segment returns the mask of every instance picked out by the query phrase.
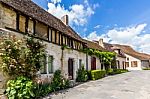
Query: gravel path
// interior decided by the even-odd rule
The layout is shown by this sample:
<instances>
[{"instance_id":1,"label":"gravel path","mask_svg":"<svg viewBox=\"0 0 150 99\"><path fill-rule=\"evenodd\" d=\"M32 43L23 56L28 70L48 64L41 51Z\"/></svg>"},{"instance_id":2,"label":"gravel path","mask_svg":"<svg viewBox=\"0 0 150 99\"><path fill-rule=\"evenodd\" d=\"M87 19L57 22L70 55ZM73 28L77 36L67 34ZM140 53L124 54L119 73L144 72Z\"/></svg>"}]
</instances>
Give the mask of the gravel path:
<instances>
[{"instance_id":1,"label":"gravel path","mask_svg":"<svg viewBox=\"0 0 150 99\"><path fill-rule=\"evenodd\" d=\"M61 93L50 95L51 99L150 99L150 71L132 71L127 73L111 76L95 81L91 81L80 85L73 88L68 89L68 90ZM47 98L46 98L44 99L49 99Z\"/></svg>"}]
</instances>

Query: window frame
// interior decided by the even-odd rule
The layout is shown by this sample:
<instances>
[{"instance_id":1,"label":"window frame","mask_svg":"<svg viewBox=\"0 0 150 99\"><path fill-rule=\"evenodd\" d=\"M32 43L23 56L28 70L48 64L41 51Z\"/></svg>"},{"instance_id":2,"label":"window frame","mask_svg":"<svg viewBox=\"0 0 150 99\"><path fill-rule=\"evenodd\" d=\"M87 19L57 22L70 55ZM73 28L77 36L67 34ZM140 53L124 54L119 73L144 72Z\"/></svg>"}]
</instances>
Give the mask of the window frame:
<instances>
[{"instance_id":1,"label":"window frame","mask_svg":"<svg viewBox=\"0 0 150 99\"><path fill-rule=\"evenodd\" d=\"M45 66L46 68L46 72L42 73L40 68L40 74L42 75L49 74L53 74L54 72L54 64L53 66L54 59L52 55L46 55L46 62ZM51 64L52 68L51 66L52 69L51 70L53 71L49 72L49 57L53 58L51 59L52 61L51 60Z\"/></svg>"}]
</instances>

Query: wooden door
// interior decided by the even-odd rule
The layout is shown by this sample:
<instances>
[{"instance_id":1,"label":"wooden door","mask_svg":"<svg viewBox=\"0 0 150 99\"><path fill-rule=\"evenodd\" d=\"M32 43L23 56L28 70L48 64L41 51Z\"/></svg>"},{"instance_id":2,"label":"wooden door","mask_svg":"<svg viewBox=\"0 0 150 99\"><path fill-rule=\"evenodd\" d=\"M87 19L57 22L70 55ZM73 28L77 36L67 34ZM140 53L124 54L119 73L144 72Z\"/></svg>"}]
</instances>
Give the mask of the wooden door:
<instances>
[{"instance_id":1,"label":"wooden door","mask_svg":"<svg viewBox=\"0 0 150 99\"><path fill-rule=\"evenodd\" d=\"M91 70L96 70L96 59L97 58L93 57L91 59Z\"/></svg>"},{"instance_id":2,"label":"wooden door","mask_svg":"<svg viewBox=\"0 0 150 99\"><path fill-rule=\"evenodd\" d=\"M71 79L72 81L73 77L73 59L69 59L68 62L68 73L69 79Z\"/></svg>"}]
</instances>

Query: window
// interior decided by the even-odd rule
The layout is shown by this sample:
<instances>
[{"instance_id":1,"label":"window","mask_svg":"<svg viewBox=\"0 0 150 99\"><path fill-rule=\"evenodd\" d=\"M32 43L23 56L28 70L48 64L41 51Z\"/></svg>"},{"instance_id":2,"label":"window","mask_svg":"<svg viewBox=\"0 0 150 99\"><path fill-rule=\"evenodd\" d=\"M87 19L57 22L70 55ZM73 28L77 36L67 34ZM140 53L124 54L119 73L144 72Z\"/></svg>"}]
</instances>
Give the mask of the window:
<instances>
[{"instance_id":1,"label":"window","mask_svg":"<svg viewBox=\"0 0 150 99\"><path fill-rule=\"evenodd\" d=\"M131 67L137 67L137 61L131 61Z\"/></svg>"},{"instance_id":2,"label":"window","mask_svg":"<svg viewBox=\"0 0 150 99\"><path fill-rule=\"evenodd\" d=\"M40 72L42 74L49 74L53 73L53 56L48 55L48 56L43 57L42 61L41 62L42 66Z\"/></svg>"},{"instance_id":3,"label":"window","mask_svg":"<svg viewBox=\"0 0 150 99\"><path fill-rule=\"evenodd\" d=\"M127 61L129 61L129 58L127 58Z\"/></svg>"},{"instance_id":4,"label":"window","mask_svg":"<svg viewBox=\"0 0 150 99\"><path fill-rule=\"evenodd\" d=\"M82 59L79 59L79 68L83 67L82 66Z\"/></svg>"},{"instance_id":5,"label":"window","mask_svg":"<svg viewBox=\"0 0 150 99\"><path fill-rule=\"evenodd\" d=\"M129 62L125 62L126 67L129 67Z\"/></svg>"},{"instance_id":6,"label":"window","mask_svg":"<svg viewBox=\"0 0 150 99\"><path fill-rule=\"evenodd\" d=\"M41 74L47 74L47 70L46 61L46 56L44 56L41 60L41 66L42 64L41 71L40 69Z\"/></svg>"},{"instance_id":7,"label":"window","mask_svg":"<svg viewBox=\"0 0 150 99\"><path fill-rule=\"evenodd\" d=\"M51 73L53 73L53 56L48 56L48 71L49 75Z\"/></svg>"}]
</instances>

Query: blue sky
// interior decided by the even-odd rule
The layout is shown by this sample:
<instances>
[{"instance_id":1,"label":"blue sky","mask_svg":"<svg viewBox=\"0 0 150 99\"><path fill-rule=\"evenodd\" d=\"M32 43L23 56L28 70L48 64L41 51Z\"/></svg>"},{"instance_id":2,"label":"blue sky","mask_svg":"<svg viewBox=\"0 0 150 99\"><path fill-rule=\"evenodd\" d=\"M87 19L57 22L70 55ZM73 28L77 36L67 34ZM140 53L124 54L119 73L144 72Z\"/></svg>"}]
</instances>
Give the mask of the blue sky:
<instances>
[{"instance_id":1,"label":"blue sky","mask_svg":"<svg viewBox=\"0 0 150 99\"><path fill-rule=\"evenodd\" d=\"M70 18L70 24L75 30L77 32L83 37L90 40L98 40L99 38L103 38L105 42L114 43L127 44L131 46L138 51L150 53L150 49L149 51L150 46L149 42L150 42L150 12L150 0L47 0L33 0L33 1L46 10L52 14L59 18L64 15L68 14Z\"/></svg>"}]
</instances>

